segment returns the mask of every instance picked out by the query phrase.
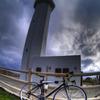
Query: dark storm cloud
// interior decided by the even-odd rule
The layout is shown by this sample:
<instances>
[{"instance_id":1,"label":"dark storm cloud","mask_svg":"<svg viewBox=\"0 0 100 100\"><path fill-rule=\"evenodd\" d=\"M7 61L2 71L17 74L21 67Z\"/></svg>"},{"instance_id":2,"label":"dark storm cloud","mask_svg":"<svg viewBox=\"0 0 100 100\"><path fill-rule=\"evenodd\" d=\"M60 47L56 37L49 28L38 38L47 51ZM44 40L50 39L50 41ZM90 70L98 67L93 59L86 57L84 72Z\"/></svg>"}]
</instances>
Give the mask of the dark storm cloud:
<instances>
[{"instance_id":1,"label":"dark storm cloud","mask_svg":"<svg viewBox=\"0 0 100 100\"><path fill-rule=\"evenodd\" d=\"M25 12L28 16L29 23L31 21L33 13L34 13L34 4L35 0L20 0L21 4L22 2L24 6L25 11L24 9Z\"/></svg>"},{"instance_id":2,"label":"dark storm cloud","mask_svg":"<svg viewBox=\"0 0 100 100\"><path fill-rule=\"evenodd\" d=\"M83 67L87 67L88 66L92 63L93 63L93 60L89 59L85 59L87 60L82 60Z\"/></svg>"},{"instance_id":3,"label":"dark storm cloud","mask_svg":"<svg viewBox=\"0 0 100 100\"><path fill-rule=\"evenodd\" d=\"M85 71L93 69L91 70L98 70L95 68L99 65L96 63L100 63L98 61L99 57L98 55L100 52L100 31L99 33L100 29L100 0L78 0L78 1L75 12L74 15L75 13L74 19L75 23L79 23L81 27L81 31L76 40L75 41L74 47L75 45L77 49L77 50L81 50L82 59L82 63L84 68L86 67ZM96 67L93 66L97 65L96 66ZM99 66L98 69L99 71Z\"/></svg>"},{"instance_id":4,"label":"dark storm cloud","mask_svg":"<svg viewBox=\"0 0 100 100\"><path fill-rule=\"evenodd\" d=\"M99 51L100 53L100 42L99 29L100 23L99 25L100 11L100 1L98 0L54 0L56 6L52 13L51 14L50 21L50 25L48 35L47 54L48 55L56 56L60 55L64 55L81 54L82 56L82 62L84 68L94 62L93 59L87 57L95 56ZM33 5L35 0L0 0L0 64L6 67L16 68L20 68L21 59L25 40L29 26L34 10ZM80 54L78 50L82 50ZM94 61L97 61L99 57L96 57L98 58ZM80 28L81 25L81 30Z\"/></svg>"},{"instance_id":5,"label":"dark storm cloud","mask_svg":"<svg viewBox=\"0 0 100 100\"><path fill-rule=\"evenodd\" d=\"M51 32L49 37L48 40L48 45L46 45L52 49L49 50L47 49L48 52L52 54L59 55L81 55L82 61L82 70L86 67L88 67L88 71L91 69L99 70L99 68L95 69L96 68L92 68L94 66L93 63L97 66L98 66L98 61L99 57L98 56L100 52L100 32L99 34L100 28L100 1L98 0L60 0L62 1L55 0L56 2L56 7L52 13L53 15L53 19L51 15L52 20L49 33L50 32ZM53 54L52 52L53 50Z\"/></svg>"},{"instance_id":6,"label":"dark storm cloud","mask_svg":"<svg viewBox=\"0 0 100 100\"><path fill-rule=\"evenodd\" d=\"M100 51L100 43L98 43L96 47L97 48L98 48L99 53Z\"/></svg>"},{"instance_id":7,"label":"dark storm cloud","mask_svg":"<svg viewBox=\"0 0 100 100\"><path fill-rule=\"evenodd\" d=\"M22 33L21 34L19 27L21 26L17 24L20 24L18 23L19 21L23 16L24 8L22 3L18 0L0 0L0 64L7 67L13 67L18 68L20 64L21 55L20 57L20 55L22 51L20 50L23 49L19 47L21 47L21 43L19 42L21 42L20 38Z\"/></svg>"},{"instance_id":8,"label":"dark storm cloud","mask_svg":"<svg viewBox=\"0 0 100 100\"><path fill-rule=\"evenodd\" d=\"M76 8L75 15L75 21L76 23L80 23L82 30L80 34L80 36L77 41L76 43L79 44L79 49L81 49L83 55L86 56L92 56L97 54L97 49L99 48L98 44L99 45L97 41L98 41L100 40L100 38L99 34L97 34L99 30L100 26L100 1L98 0L77 0L79 1ZM98 35L98 40L97 39L96 35L97 37Z\"/></svg>"},{"instance_id":9,"label":"dark storm cloud","mask_svg":"<svg viewBox=\"0 0 100 100\"><path fill-rule=\"evenodd\" d=\"M73 35L74 31L76 31L72 26L73 23L72 22L73 19L72 19L74 7L75 6L74 3L76 3L72 0L73 1L67 0L54 0L54 1L56 5L55 9L54 10L51 14L50 23L48 38L47 49L47 55L51 55L53 54L57 56L60 55L58 56L62 55L69 54L68 51L68 50L71 45L72 44L68 42L70 42L69 39L69 37L72 42L73 40ZM70 36L68 35L71 34ZM48 49L49 48L51 49Z\"/></svg>"},{"instance_id":10,"label":"dark storm cloud","mask_svg":"<svg viewBox=\"0 0 100 100\"><path fill-rule=\"evenodd\" d=\"M75 18L76 22L80 22L84 27L87 26L92 28L94 26L99 25L97 23L100 18L99 19L100 13L100 1L98 0L86 0L88 1L82 0L77 0L79 1L77 5L76 12L75 11L76 15Z\"/></svg>"}]
</instances>

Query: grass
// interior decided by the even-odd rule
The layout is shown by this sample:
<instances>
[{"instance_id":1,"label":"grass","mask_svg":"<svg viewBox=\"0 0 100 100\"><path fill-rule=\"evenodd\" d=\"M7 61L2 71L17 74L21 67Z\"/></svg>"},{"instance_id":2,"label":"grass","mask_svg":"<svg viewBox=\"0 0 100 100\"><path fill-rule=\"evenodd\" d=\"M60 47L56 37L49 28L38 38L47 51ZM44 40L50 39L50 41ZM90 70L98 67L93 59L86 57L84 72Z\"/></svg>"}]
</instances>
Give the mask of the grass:
<instances>
[{"instance_id":1,"label":"grass","mask_svg":"<svg viewBox=\"0 0 100 100\"><path fill-rule=\"evenodd\" d=\"M20 100L20 98L6 91L2 88L0 86L0 100Z\"/></svg>"}]
</instances>

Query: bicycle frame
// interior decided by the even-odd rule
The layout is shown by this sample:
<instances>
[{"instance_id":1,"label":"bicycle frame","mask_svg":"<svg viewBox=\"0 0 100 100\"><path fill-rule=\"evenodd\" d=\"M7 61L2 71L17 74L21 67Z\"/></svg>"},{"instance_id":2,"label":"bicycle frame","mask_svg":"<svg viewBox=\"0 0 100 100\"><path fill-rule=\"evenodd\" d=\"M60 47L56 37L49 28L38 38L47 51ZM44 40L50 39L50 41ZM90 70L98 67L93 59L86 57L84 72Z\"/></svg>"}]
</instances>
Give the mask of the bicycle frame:
<instances>
[{"instance_id":1,"label":"bicycle frame","mask_svg":"<svg viewBox=\"0 0 100 100\"><path fill-rule=\"evenodd\" d=\"M50 92L50 93L45 96L47 98L48 97L58 90L63 86L65 86L65 83L63 83L61 84Z\"/></svg>"},{"instance_id":2,"label":"bicycle frame","mask_svg":"<svg viewBox=\"0 0 100 100\"><path fill-rule=\"evenodd\" d=\"M40 95L44 95L44 84L48 84L48 83L54 83L54 82L45 81L47 82L41 83L41 84L39 84L35 87L30 90L28 93L28 94L35 96L36 98L38 98L38 96L32 93L35 93L35 92L38 88L41 88L41 92ZM46 95L45 98L47 98L62 87L68 86L66 85L66 82L64 80L63 83L58 86L58 87L54 88L49 94ZM35 90L34 92L31 93L32 90ZM67 90L65 90L67 92ZM35 89L36 89L36 90Z\"/></svg>"}]
</instances>

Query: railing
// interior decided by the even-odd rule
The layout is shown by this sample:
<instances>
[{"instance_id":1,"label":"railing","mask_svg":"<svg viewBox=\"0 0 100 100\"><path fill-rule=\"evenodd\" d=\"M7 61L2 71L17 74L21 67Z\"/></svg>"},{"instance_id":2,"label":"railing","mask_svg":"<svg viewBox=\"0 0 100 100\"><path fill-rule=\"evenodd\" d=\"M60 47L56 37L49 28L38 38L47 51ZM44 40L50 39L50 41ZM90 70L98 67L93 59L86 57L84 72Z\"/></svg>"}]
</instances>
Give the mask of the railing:
<instances>
[{"instance_id":1,"label":"railing","mask_svg":"<svg viewBox=\"0 0 100 100\"><path fill-rule=\"evenodd\" d=\"M32 70L34 69L30 68L28 69L30 70L25 71L27 70L19 70L15 69L7 68L0 66L0 69L3 69L17 72L26 73L28 74L28 81L31 82L32 82L32 74L36 74L34 75L39 74L49 76L55 76L59 77L67 75L64 73L56 73L42 72L36 72ZM100 76L100 72L92 72L90 73L76 73L75 72L74 77L81 76L81 77L84 76Z\"/></svg>"},{"instance_id":2,"label":"railing","mask_svg":"<svg viewBox=\"0 0 100 100\"><path fill-rule=\"evenodd\" d=\"M32 82L32 76L33 74L37 75L35 74L40 74L48 76L54 76L61 77L67 75L63 73L55 73L41 72L36 72L32 70L34 69L30 68L30 69L26 71L27 70L19 70L8 68L7 68L0 66L0 69L9 71L13 71L17 72L24 73L28 74L28 81L24 81L17 78L6 75L0 74L0 86L5 88L6 90L7 88L7 92L8 91L18 96L19 96L20 90L24 84L28 82ZM93 86L82 86L83 90L84 89L87 94L88 98L90 98L98 95L99 91L100 85L93 85L95 86L91 85ZM94 72L90 73L75 73L74 75L75 77L80 76L80 77L87 76L95 76L93 75L98 76L99 76L99 83L100 81L100 72ZM54 86L50 85L49 87L50 89L54 88ZM100 100L99 98L98 100Z\"/></svg>"}]
</instances>

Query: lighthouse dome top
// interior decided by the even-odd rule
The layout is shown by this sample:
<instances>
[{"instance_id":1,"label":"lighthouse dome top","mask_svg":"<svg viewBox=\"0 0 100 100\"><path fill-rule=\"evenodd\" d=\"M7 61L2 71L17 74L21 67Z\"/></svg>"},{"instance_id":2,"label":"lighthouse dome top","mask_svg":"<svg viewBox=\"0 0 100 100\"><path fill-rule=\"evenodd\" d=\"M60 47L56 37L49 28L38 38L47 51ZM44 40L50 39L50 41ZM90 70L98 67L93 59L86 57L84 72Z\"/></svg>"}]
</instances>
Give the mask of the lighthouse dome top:
<instances>
[{"instance_id":1,"label":"lighthouse dome top","mask_svg":"<svg viewBox=\"0 0 100 100\"><path fill-rule=\"evenodd\" d=\"M34 8L37 8L35 7L39 4L37 3L43 2L50 3L50 5L53 11L54 7L55 9L55 5L53 1L54 0L35 0Z\"/></svg>"}]
</instances>

